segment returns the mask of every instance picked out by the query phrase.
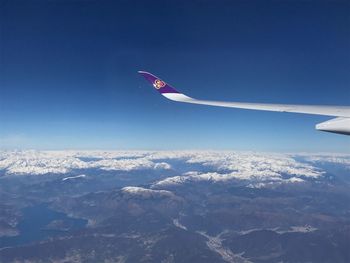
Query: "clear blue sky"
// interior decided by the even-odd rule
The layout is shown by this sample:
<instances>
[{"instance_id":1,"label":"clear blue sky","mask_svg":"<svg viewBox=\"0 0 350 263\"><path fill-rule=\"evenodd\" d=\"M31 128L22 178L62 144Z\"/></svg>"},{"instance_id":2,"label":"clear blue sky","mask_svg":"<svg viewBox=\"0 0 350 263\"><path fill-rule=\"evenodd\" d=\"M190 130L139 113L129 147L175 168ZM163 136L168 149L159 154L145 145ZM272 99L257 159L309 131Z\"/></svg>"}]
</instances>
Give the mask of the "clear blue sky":
<instances>
[{"instance_id":1,"label":"clear blue sky","mask_svg":"<svg viewBox=\"0 0 350 263\"><path fill-rule=\"evenodd\" d=\"M137 74L137 70L146 70L159 76L181 91L191 96L206 99L306 104L350 105L350 1L116 1L0 1L0 148L71 149L225 149L279 151L321 151L350 152L350 137L314 131L314 125L331 118L319 116L250 111L173 103L163 98Z\"/></svg>"}]
</instances>

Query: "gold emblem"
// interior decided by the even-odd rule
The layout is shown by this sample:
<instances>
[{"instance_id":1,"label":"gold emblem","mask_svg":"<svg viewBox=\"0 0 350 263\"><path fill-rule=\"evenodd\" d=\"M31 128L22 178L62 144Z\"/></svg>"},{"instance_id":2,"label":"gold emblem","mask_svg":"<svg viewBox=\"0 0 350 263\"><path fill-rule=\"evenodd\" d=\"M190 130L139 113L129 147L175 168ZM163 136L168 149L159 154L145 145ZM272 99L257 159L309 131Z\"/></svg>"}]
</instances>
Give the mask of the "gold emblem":
<instances>
[{"instance_id":1,"label":"gold emblem","mask_svg":"<svg viewBox=\"0 0 350 263\"><path fill-rule=\"evenodd\" d=\"M153 82L155 83L153 84L156 89L158 89L162 88L166 85L165 82L161 81L163 80L157 79Z\"/></svg>"}]
</instances>

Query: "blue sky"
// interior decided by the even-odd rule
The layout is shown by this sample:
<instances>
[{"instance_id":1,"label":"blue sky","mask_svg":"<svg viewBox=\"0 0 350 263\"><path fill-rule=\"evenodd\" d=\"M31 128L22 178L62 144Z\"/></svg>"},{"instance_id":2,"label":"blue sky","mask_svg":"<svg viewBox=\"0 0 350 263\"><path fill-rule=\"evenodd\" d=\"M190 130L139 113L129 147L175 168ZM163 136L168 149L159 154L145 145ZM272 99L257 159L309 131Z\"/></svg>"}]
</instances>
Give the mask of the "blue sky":
<instances>
[{"instance_id":1,"label":"blue sky","mask_svg":"<svg viewBox=\"0 0 350 263\"><path fill-rule=\"evenodd\" d=\"M277 103L350 105L350 2L344 1L109 1L0 1L0 149L46 149L226 149L272 151L313 151L350 152L350 137L314 131L314 125L330 117L240 110L174 103L163 98L137 74L138 69L154 73L184 93L197 98Z\"/></svg>"}]
</instances>

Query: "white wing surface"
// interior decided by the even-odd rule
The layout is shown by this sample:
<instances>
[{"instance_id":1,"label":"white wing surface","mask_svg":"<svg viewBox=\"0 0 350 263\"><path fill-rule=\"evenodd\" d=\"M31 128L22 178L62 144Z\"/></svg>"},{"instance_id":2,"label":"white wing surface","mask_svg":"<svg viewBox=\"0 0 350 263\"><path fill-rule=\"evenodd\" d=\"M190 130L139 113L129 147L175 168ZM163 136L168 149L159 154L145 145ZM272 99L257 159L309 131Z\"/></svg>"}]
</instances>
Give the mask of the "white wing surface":
<instances>
[{"instance_id":1,"label":"white wing surface","mask_svg":"<svg viewBox=\"0 0 350 263\"><path fill-rule=\"evenodd\" d=\"M318 124L315 128L323 131L327 131L344 134L350 134L350 106L332 106L310 105L277 104L254 103L238 102L210 101L212 100L200 100L189 97L181 93L159 78L150 73L143 71L138 72L157 89L159 93L168 99L179 102L214 106L235 108L255 110L298 113L320 115L342 117L341 119L338 118L333 120L327 121L327 125ZM335 131L332 126L336 124L336 126ZM327 130L328 127L331 130Z\"/></svg>"}]
</instances>

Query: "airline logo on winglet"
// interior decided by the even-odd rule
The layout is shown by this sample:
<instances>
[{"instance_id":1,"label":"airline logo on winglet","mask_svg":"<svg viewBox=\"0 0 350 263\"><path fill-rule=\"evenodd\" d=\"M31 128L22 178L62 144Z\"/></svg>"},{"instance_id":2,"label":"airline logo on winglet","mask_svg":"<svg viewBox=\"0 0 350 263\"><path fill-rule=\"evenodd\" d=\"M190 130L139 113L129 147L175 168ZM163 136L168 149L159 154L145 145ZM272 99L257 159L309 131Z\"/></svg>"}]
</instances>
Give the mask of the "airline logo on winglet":
<instances>
[{"instance_id":1,"label":"airline logo on winglet","mask_svg":"<svg viewBox=\"0 0 350 263\"><path fill-rule=\"evenodd\" d=\"M154 82L153 86L157 89L159 89L165 87L166 83L159 79L156 79Z\"/></svg>"}]
</instances>

